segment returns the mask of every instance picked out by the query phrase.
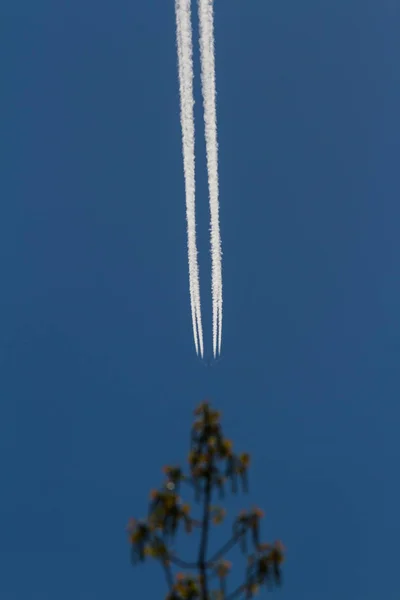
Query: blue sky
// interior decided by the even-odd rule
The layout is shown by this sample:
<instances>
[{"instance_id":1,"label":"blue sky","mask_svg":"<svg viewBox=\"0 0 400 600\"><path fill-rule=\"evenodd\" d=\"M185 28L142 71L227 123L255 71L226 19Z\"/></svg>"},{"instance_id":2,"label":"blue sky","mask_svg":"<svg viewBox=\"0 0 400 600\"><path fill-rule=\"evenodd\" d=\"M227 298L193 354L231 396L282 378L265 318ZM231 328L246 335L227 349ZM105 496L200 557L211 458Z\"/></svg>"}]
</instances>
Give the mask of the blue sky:
<instances>
[{"instance_id":1,"label":"blue sky","mask_svg":"<svg viewBox=\"0 0 400 600\"><path fill-rule=\"evenodd\" d=\"M215 0L215 17L224 292L223 360L209 370L194 355L189 307L184 201L173 0L34 0L3 0L0 6L2 73L1 113L0 298L0 466L2 485L0 497L1 600L103 600L111 598L164 598L167 590L158 564L131 569L125 529L128 517L145 515L149 490L161 483L161 466L186 459L192 410L207 395L223 413L226 434L253 456L250 496L227 502L230 511L256 503L265 508L264 538L282 538L287 548L284 588L275 595L283 600L398 599L397 555L400 526L399 442L400 262L398 159L400 154L399 5L393 0ZM196 81L197 206L202 303L207 352L211 351L211 313L207 186L199 77Z\"/></svg>"}]
</instances>

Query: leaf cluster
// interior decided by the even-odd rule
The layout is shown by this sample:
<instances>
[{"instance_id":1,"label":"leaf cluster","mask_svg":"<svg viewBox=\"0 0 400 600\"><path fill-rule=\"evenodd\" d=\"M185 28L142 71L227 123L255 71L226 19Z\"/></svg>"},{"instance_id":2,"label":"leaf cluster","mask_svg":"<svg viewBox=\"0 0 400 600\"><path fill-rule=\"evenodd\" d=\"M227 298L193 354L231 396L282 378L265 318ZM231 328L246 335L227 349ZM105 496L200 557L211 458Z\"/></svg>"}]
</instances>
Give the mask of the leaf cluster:
<instances>
[{"instance_id":1,"label":"leaf cluster","mask_svg":"<svg viewBox=\"0 0 400 600\"><path fill-rule=\"evenodd\" d=\"M226 512L222 507L211 504L214 492L223 500L228 484L233 493L237 492L240 486L246 494L249 485L248 476L250 457L248 453L235 454L232 442L223 435L219 412L212 409L208 402L202 402L196 409L190 437L190 451L188 457L189 471L187 475L179 466L166 466L163 470L165 478L161 488L151 492L147 518L140 521L131 518L128 527L132 563L143 562L148 556L157 559L163 567L169 590L166 600L232 600L236 598L251 598L263 584L269 587L281 584L281 565L284 559L284 549L280 542L262 543L260 539L260 523L263 513L259 508L241 512L233 522L231 538L212 557L208 556L208 538L210 524L219 525L224 519ZM194 528L200 528L201 538L197 559L190 561L183 560L172 550L172 544L180 528L190 535ZM224 557L237 543L248 559L243 582L234 592L228 593L226 580L232 566ZM203 505L201 518L193 517L190 505L181 501L180 490L184 483L193 489L196 503ZM209 590L209 583L218 578L218 589ZM178 567L190 573L179 572L174 577L172 567Z\"/></svg>"}]
</instances>

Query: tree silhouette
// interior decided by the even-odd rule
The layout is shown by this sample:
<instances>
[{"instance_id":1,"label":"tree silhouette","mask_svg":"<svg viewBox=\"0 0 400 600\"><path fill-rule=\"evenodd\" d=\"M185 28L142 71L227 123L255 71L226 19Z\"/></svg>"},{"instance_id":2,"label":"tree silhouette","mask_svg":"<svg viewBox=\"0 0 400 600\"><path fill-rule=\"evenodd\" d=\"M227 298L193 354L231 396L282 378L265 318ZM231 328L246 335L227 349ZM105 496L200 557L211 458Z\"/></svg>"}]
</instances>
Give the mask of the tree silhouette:
<instances>
[{"instance_id":1,"label":"tree silhouette","mask_svg":"<svg viewBox=\"0 0 400 600\"><path fill-rule=\"evenodd\" d=\"M248 453L234 454L232 442L224 437L220 421L220 413L213 410L208 402L202 402L195 411L195 418L191 432L190 452L188 459L190 474L186 476L180 467L170 466L164 467L165 481L160 490L151 492L151 499L147 519L142 521L130 520L128 526L132 563L143 562L146 557L152 557L160 562L165 574L169 590L166 600L231 600L251 597L264 585L271 588L275 585L281 585L281 564L284 558L284 549L281 542L260 543L260 520L264 513L258 508L241 512L234 521L231 538L212 557L208 556L208 538L211 523L217 525L223 521L225 509L211 504L213 493L217 492L220 499L224 499L225 487L229 481L233 493L237 492L240 484L245 493L248 489L248 472L250 457ZM188 534L195 528L200 528L200 544L197 560L190 562L179 558L171 546L181 524ZM226 580L232 565L223 558L237 543L248 560L243 581L236 589L228 593ZM189 504L182 503L179 495L181 484L187 484L193 489L196 501L203 504L201 519L193 518ZM178 567L190 573L173 574L173 567ZM210 590L210 582L218 579L218 589Z\"/></svg>"}]
</instances>

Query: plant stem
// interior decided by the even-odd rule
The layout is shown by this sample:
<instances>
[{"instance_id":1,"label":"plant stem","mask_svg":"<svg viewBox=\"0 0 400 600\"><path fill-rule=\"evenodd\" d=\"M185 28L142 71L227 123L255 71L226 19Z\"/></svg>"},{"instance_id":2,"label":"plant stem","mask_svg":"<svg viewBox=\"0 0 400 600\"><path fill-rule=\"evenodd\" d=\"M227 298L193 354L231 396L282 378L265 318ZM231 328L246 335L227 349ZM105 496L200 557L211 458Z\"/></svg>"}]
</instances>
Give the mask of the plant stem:
<instances>
[{"instance_id":1,"label":"plant stem","mask_svg":"<svg viewBox=\"0 0 400 600\"><path fill-rule=\"evenodd\" d=\"M210 507L212 484L212 480L213 458L211 453L209 453L208 468L206 478L206 483L204 493L204 506L202 524L202 532L198 563L201 586L201 600L209 600L207 576L207 553L208 537L210 513Z\"/></svg>"}]
</instances>

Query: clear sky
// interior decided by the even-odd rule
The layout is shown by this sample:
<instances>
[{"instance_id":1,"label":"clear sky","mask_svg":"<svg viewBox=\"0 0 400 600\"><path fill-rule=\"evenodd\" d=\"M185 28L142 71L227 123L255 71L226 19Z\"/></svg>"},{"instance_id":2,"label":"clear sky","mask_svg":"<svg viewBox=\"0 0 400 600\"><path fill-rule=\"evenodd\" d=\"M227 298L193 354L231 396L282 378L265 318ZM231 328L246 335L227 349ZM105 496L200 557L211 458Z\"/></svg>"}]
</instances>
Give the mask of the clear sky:
<instances>
[{"instance_id":1,"label":"clear sky","mask_svg":"<svg viewBox=\"0 0 400 600\"><path fill-rule=\"evenodd\" d=\"M2 600L55 600L163 599L167 590L158 564L132 569L124 526L130 516L145 516L149 489L160 485L162 465L186 459L192 409L205 396L223 411L226 434L253 456L250 497L226 503L229 510L257 503L265 509L264 538L282 538L287 548L284 589L275 595L283 600L399 600L398 559L400 488L399 480L400 238L399 167L400 145L400 8L396 0L215 0L215 13L224 293L223 359L211 369L195 358L189 304L174 8L172 0L1 0L0 11L1 95L0 310L0 596ZM197 185L199 253L206 350L211 352L211 317L208 207L200 87L196 77Z\"/></svg>"}]
</instances>

